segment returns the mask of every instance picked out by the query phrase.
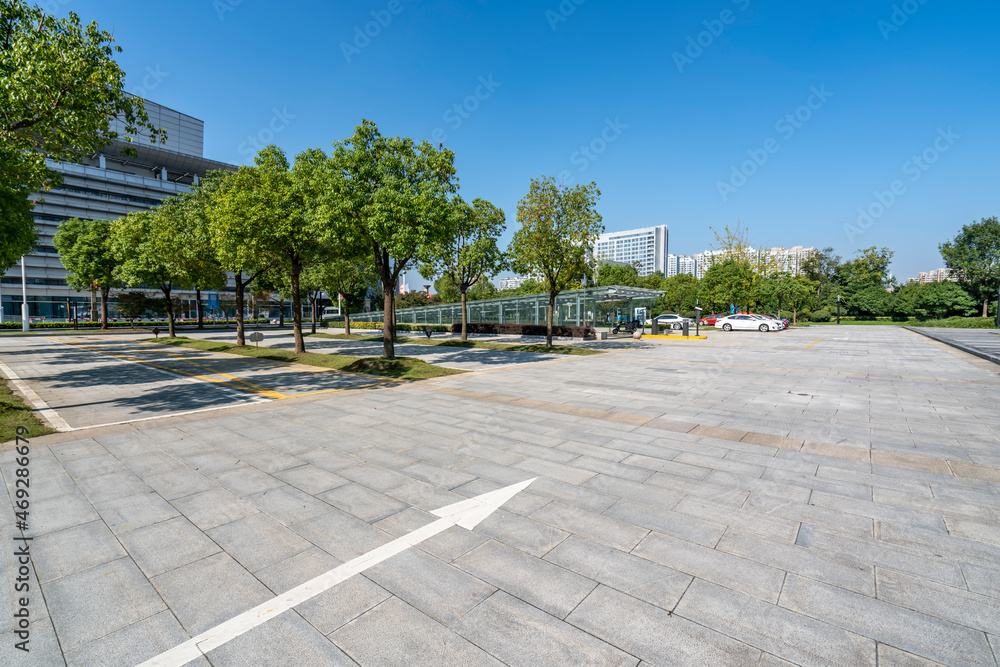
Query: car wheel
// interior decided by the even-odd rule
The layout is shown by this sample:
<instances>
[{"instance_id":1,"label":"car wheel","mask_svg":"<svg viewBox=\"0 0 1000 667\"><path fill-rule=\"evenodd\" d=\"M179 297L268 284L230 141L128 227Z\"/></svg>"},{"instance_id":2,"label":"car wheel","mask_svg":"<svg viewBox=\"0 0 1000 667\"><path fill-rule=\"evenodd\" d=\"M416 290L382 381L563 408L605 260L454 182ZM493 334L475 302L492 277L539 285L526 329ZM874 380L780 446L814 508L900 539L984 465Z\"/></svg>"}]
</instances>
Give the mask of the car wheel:
<instances>
[{"instance_id":1,"label":"car wheel","mask_svg":"<svg viewBox=\"0 0 1000 667\"><path fill-rule=\"evenodd\" d=\"M762 332L768 332L769 328L767 324L761 324L758 329Z\"/></svg>"},{"instance_id":2,"label":"car wheel","mask_svg":"<svg viewBox=\"0 0 1000 667\"><path fill-rule=\"evenodd\" d=\"M732 331L732 325L728 323L727 323L722 326L724 331Z\"/></svg>"},{"instance_id":3,"label":"car wheel","mask_svg":"<svg viewBox=\"0 0 1000 667\"><path fill-rule=\"evenodd\" d=\"M683 326L679 323L673 323L672 325L672 329L676 330L680 330L682 327Z\"/></svg>"}]
</instances>

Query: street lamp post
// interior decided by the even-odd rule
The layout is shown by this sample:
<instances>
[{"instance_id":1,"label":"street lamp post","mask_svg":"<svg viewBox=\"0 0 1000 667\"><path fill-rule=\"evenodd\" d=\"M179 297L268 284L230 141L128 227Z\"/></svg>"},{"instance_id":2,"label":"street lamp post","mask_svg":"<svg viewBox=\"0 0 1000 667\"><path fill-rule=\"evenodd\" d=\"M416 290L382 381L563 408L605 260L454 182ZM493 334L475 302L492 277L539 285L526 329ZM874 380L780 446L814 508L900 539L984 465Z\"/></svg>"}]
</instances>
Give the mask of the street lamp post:
<instances>
[{"instance_id":1,"label":"street lamp post","mask_svg":"<svg viewBox=\"0 0 1000 667\"><path fill-rule=\"evenodd\" d=\"M26 332L30 330L30 322L27 299L26 288L25 265L25 256L22 256L21 261L22 285L22 331Z\"/></svg>"},{"instance_id":2,"label":"street lamp post","mask_svg":"<svg viewBox=\"0 0 1000 667\"><path fill-rule=\"evenodd\" d=\"M838 294L837 301L837 324L839 325L841 322L841 296L842 295Z\"/></svg>"}]
</instances>

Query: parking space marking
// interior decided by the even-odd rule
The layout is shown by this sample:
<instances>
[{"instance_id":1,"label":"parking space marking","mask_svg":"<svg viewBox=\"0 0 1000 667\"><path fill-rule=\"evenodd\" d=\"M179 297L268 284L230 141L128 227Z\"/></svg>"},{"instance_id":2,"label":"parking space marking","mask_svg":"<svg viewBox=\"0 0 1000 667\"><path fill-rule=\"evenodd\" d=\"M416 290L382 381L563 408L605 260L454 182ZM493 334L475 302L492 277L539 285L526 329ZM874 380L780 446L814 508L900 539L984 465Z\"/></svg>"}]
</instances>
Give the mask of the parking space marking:
<instances>
[{"instance_id":1,"label":"parking space marking","mask_svg":"<svg viewBox=\"0 0 1000 667\"><path fill-rule=\"evenodd\" d=\"M439 519L343 564L249 610L139 665L139 667L180 667L207 654L211 651L292 608L332 588L346 580L454 526L471 530L515 495L530 485L537 478L533 478L455 503L432 512Z\"/></svg>"},{"instance_id":2,"label":"parking space marking","mask_svg":"<svg viewBox=\"0 0 1000 667\"><path fill-rule=\"evenodd\" d=\"M815 345L822 341L824 339L820 339L806 346L805 349L807 349L811 348Z\"/></svg>"},{"instance_id":3,"label":"parking space marking","mask_svg":"<svg viewBox=\"0 0 1000 667\"><path fill-rule=\"evenodd\" d=\"M113 352L106 351L94 346L51 338L53 341L82 348L94 352L151 367L167 373L183 376L206 382L222 385L230 390L236 390L272 399L278 399L289 398L285 394L264 388L232 375L218 371L175 355L168 355L210 372L230 379L222 380L201 374L188 372Z\"/></svg>"},{"instance_id":4,"label":"parking space marking","mask_svg":"<svg viewBox=\"0 0 1000 667\"><path fill-rule=\"evenodd\" d=\"M68 431L73 430L65 420L42 399L22 380L11 369L0 361L0 372L8 378L50 425L58 431Z\"/></svg>"}]
</instances>

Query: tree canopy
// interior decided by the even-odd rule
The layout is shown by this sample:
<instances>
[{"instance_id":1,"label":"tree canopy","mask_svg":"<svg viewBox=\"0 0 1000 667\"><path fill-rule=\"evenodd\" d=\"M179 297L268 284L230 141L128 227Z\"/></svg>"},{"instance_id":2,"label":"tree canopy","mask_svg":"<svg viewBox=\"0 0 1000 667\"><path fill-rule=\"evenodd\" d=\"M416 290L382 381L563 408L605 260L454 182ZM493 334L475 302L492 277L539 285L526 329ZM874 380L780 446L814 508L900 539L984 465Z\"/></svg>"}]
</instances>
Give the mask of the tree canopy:
<instances>
[{"instance_id":1,"label":"tree canopy","mask_svg":"<svg viewBox=\"0 0 1000 667\"><path fill-rule=\"evenodd\" d=\"M997 299L1000 288L1000 220L994 216L965 226L953 240L940 245L940 251L948 268L956 272L962 284L974 298L983 304L982 316L987 317L990 300Z\"/></svg>"},{"instance_id":2,"label":"tree canopy","mask_svg":"<svg viewBox=\"0 0 1000 667\"><path fill-rule=\"evenodd\" d=\"M66 280L69 287L77 291L88 291L95 284L101 293L101 321L102 329L108 329L108 298L110 288L124 286L115 276L118 259L111 246L111 236L112 222L105 220L85 220L74 218L62 222L52 242L60 255L66 270Z\"/></svg>"}]
</instances>

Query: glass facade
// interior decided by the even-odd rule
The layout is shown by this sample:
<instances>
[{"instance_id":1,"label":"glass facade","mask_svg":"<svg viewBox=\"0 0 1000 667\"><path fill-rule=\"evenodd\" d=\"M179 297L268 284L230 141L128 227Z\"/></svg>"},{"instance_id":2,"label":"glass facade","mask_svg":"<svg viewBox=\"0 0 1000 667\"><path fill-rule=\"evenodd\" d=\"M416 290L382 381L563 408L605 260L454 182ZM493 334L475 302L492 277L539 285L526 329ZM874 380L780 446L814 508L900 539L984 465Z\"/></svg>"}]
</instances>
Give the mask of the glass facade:
<instances>
[{"instance_id":1,"label":"glass facade","mask_svg":"<svg viewBox=\"0 0 1000 667\"><path fill-rule=\"evenodd\" d=\"M654 303L663 293L659 291L631 287L612 286L564 291L556 297L553 324L559 326L585 326L600 327L609 325L620 319L635 319L641 314L635 311L644 308L647 318ZM506 297L468 302L468 321L472 323L547 324L549 298L546 293L520 296ZM461 303L447 303L414 308L396 310L397 324L438 324L447 325L461 323ZM382 311L351 314L351 320L358 322L381 322L385 319Z\"/></svg>"}]
</instances>

